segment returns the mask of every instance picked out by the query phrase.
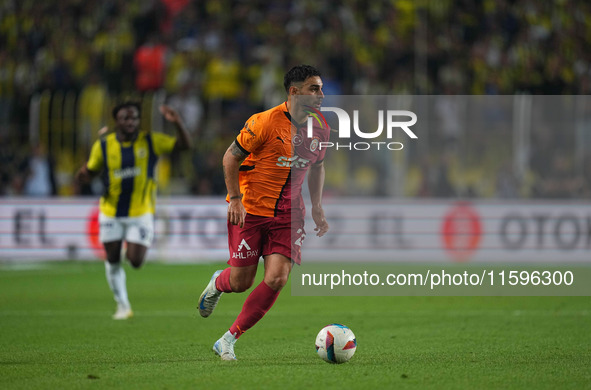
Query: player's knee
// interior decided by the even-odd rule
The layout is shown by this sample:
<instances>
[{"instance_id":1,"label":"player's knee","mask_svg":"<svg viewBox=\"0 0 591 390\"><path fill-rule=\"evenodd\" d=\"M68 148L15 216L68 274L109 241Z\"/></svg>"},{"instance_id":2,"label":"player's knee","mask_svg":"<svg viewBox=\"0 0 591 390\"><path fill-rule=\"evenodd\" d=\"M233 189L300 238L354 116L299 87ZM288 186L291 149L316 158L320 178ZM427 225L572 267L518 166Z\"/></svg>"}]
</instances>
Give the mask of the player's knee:
<instances>
[{"instance_id":1,"label":"player's knee","mask_svg":"<svg viewBox=\"0 0 591 390\"><path fill-rule=\"evenodd\" d=\"M289 275L277 274L279 275L272 275L266 276L264 280L267 285L272 289L276 291L277 291L281 290L287 283Z\"/></svg>"},{"instance_id":2,"label":"player's knee","mask_svg":"<svg viewBox=\"0 0 591 390\"><path fill-rule=\"evenodd\" d=\"M128 255L127 257L130 263L133 268L138 269L143 265L144 260L143 256L134 255L130 256Z\"/></svg>"},{"instance_id":3,"label":"player's knee","mask_svg":"<svg viewBox=\"0 0 591 390\"><path fill-rule=\"evenodd\" d=\"M130 263L132 267L132 268L137 269L141 268L141 267L143 264L143 262L130 262Z\"/></svg>"},{"instance_id":4,"label":"player's knee","mask_svg":"<svg viewBox=\"0 0 591 390\"><path fill-rule=\"evenodd\" d=\"M242 279L244 280L237 280L231 281L231 283L232 291L238 293L243 292L249 289L252 285L254 281L250 279L245 279L247 280Z\"/></svg>"}]
</instances>

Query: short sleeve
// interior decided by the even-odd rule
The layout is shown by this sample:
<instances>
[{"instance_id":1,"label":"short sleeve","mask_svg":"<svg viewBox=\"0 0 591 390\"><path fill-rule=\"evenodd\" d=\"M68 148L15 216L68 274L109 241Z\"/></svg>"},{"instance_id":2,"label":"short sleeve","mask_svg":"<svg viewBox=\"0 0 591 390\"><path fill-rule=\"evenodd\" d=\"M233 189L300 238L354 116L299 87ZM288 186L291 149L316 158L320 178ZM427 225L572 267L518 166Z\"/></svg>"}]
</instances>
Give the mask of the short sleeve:
<instances>
[{"instance_id":1,"label":"short sleeve","mask_svg":"<svg viewBox=\"0 0 591 390\"><path fill-rule=\"evenodd\" d=\"M174 148L176 141L176 137L166 134L162 133L152 132L150 136L152 137L154 153L158 156L171 153Z\"/></svg>"},{"instance_id":2,"label":"short sleeve","mask_svg":"<svg viewBox=\"0 0 591 390\"><path fill-rule=\"evenodd\" d=\"M101 145L101 140L97 140L93 145L90 154L89 159L87 163L87 169L93 172L97 172L101 171L104 165L103 155Z\"/></svg>"},{"instance_id":3,"label":"short sleeve","mask_svg":"<svg viewBox=\"0 0 591 390\"><path fill-rule=\"evenodd\" d=\"M239 135L237 136L236 141L239 147L247 154L254 152L264 143L267 135L264 127L262 121L258 120L256 115L250 118L245 124Z\"/></svg>"}]
</instances>

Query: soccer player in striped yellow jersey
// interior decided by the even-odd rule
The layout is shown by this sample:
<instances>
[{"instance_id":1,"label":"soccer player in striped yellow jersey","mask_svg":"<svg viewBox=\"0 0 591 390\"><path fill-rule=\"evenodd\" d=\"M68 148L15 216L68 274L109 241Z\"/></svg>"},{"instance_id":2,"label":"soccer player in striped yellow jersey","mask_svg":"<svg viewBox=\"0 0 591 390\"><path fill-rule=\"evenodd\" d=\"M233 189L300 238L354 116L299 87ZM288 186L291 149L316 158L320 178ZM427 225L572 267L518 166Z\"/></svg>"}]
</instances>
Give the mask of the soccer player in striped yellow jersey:
<instances>
[{"instance_id":1,"label":"soccer player in striped yellow jersey","mask_svg":"<svg viewBox=\"0 0 591 390\"><path fill-rule=\"evenodd\" d=\"M144 131L140 127L140 105L135 102L123 102L111 111L116 123L115 131L99 139L94 143L87 163L80 168L76 175L76 179L81 182L87 182L102 171L105 190L100 199L99 221L100 225L99 237L107 253L106 270L106 277L117 304L117 311L112 317L119 320L131 318L133 314L128 297L126 283L126 275L121 263L121 250L124 240L127 244L126 256L133 268L138 268L143 264L147 251L153 241L155 202L156 198L155 165L160 155L185 150L191 147L190 137L178 112L165 104L159 108L166 120L174 124L177 131L177 137L161 133Z\"/></svg>"}]
</instances>

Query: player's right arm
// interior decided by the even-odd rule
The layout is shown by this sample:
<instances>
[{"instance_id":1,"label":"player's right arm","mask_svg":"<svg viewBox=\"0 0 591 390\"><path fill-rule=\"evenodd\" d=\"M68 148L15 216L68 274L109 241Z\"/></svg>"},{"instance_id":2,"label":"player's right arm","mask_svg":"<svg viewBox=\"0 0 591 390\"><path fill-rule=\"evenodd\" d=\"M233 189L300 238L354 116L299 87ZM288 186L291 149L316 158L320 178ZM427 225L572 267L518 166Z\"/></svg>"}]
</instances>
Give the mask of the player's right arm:
<instances>
[{"instance_id":1,"label":"player's right arm","mask_svg":"<svg viewBox=\"0 0 591 390\"><path fill-rule=\"evenodd\" d=\"M246 215L246 211L242 203L242 194L240 193L239 176L239 169L241 164L248 155L241 147L240 148L235 140L229 147L225 153L223 159L223 168L224 176L229 198L229 202L227 218L230 223L234 225L239 225L242 229Z\"/></svg>"},{"instance_id":2,"label":"player's right arm","mask_svg":"<svg viewBox=\"0 0 591 390\"><path fill-rule=\"evenodd\" d=\"M87 183L93 178L95 174L91 171L89 171L85 163L77 172L75 175L75 180L79 183Z\"/></svg>"}]
</instances>

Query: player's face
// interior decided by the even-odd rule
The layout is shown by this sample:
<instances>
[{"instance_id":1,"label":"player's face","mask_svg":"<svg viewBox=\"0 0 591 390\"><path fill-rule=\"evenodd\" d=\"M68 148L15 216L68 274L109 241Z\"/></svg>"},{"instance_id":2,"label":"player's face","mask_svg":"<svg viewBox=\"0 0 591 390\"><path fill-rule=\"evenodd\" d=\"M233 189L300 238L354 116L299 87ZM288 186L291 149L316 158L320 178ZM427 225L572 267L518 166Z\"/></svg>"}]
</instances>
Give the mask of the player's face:
<instances>
[{"instance_id":1,"label":"player's face","mask_svg":"<svg viewBox=\"0 0 591 390\"><path fill-rule=\"evenodd\" d=\"M295 119L299 121L303 120L310 108L318 110L320 109L324 96L322 89L323 84L321 78L317 76L312 76L300 83L294 84L290 90L291 95L293 95L291 100L292 104L292 115L296 114Z\"/></svg>"},{"instance_id":2,"label":"player's face","mask_svg":"<svg viewBox=\"0 0 591 390\"><path fill-rule=\"evenodd\" d=\"M119 129L123 134L127 135L131 135L135 133L139 128L139 121L140 123L139 113L138 109L134 107L125 107L120 110L117 114L116 119L117 125Z\"/></svg>"},{"instance_id":3,"label":"player's face","mask_svg":"<svg viewBox=\"0 0 591 390\"><path fill-rule=\"evenodd\" d=\"M313 97L309 100L311 105L315 108L319 109L321 105L324 95L322 90L323 84L321 78L318 76L311 76L306 79L301 85L297 86L297 94L302 95L309 95Z\"/></svg>"}]
</instances>

